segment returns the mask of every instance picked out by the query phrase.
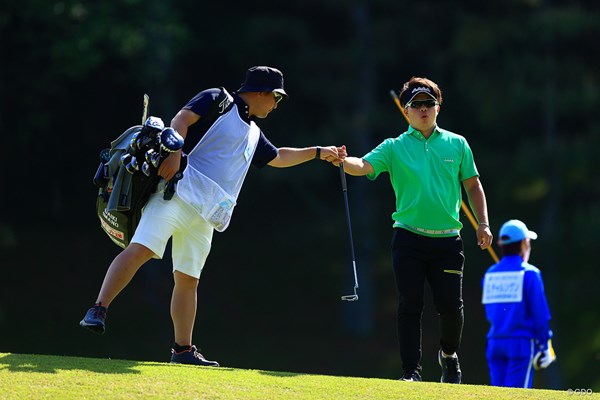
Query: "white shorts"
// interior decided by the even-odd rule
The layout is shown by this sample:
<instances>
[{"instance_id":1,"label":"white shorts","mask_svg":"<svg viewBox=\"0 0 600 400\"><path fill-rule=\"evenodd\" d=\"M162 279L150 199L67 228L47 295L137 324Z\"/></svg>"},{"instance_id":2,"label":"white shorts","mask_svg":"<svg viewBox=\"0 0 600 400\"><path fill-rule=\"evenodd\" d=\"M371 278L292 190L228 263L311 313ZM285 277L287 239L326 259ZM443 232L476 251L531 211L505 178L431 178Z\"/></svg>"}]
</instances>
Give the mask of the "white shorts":
<instances>
[{"instance_id":1,"label":"white shorts","mask_svg":"<svg viewBox=\"0 0 600 400\"><path fill-rule=\"evenodd\" d=\"M214 228L206 222L193 208L182 200L176 193L171 200L164 200L162 192L152 194L143 210L141 220L131 241L142 245L154 252L157 257L162 259L168 240L172 237L172 249L173 271L178 271L199 279L210 250Z\"/></svg>"}]
</instances>

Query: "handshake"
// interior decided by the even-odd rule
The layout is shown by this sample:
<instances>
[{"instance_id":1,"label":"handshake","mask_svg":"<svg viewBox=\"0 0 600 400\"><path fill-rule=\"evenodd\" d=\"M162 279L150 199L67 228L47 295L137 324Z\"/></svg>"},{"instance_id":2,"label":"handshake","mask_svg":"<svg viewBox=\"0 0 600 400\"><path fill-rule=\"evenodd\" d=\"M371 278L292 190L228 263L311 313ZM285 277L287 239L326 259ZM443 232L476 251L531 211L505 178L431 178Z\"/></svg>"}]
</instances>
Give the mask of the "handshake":
<instances>
[{"instance_id":1,"label":"handshake","mask_svg":"<svg viewBox=\"0 0 600 400\"><path fill-rule=\"evenodd\" d=\"M547 368L550 364L556 360L556 355L554 350L552 346L551 340L548 340L547 347L546 349L538 351L533 360L533 366L535 370L539 370Z\"/></svg>"}]
</instances>

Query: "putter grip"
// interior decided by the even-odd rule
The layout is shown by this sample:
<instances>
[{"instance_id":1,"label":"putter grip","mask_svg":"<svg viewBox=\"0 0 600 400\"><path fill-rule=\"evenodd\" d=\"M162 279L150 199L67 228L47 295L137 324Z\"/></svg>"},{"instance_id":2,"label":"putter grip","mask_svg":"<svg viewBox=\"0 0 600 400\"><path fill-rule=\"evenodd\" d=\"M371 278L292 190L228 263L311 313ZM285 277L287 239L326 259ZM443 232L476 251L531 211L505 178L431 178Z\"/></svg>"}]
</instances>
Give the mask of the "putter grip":
<instances>
[{"instance_id":1,"label":"putter grip","mask_svg":"<svg viewBox=\"0 0 600 400\"><path fill-rule=\"evenodd\" d=\"M341 180L342 188L343 191L347 191L346 177L345 175L344 166L343 162L339 164Z\"/></svg>"}]
</instances>

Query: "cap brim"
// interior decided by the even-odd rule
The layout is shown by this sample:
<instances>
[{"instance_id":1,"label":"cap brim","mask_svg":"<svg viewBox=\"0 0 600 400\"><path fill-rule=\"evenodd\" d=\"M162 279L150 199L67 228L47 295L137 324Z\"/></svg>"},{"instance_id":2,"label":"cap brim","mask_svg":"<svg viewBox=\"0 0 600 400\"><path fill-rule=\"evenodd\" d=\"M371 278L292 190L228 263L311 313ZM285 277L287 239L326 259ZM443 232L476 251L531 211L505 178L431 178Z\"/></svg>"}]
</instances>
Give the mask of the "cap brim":
<instances>
[{"instance_id":1,"label":"cap brim","mask_svg":"<svg viewBox=\"0 0 600 400\"><path fill-rule=\"evenodd\" d=\"M278 88L273 89L269 87L257 86L241 86L237 91L238 93L251 92L276 92L280 94L286 98L290 96L286 93L284 89Z\"/></svg>"},{"instance_id":2,"label":"cap brim","mask_svg":"<svg viewBox=\"0 0 600 400\"><path fill-rule=\"evenodd\" d=\"M288 97L288 94L283 90L285 89L281 89L277 88L279 89L274 89L273 92L276 92L282 95L286 98Z\"/></svg>"},{"instance_id":3,"label":"cap brim","mask_svg":"<svg viewBox=\"0 0 600 400\"><path fill-rule=\"evenodd\" d=\"M437 98L429 93L425 91L420 91L416 93L407 101L406 100L405 106L411 102L417 96L422 93L423 93L427 95L437 102Z\"/></svg>"},{"instance_id":4,"label":"cap brim","mask_svg":"<svg viewBox=\"0 0 600 400\"><path fill-rule=\"evenodd\" d=\"M533 231L527 231L525 236L524 238L503 240L499 238L498 242L500 245L504 245L519 242L527 238L528 238L532 240L536 240L538 237L537 233Z\"/></svg>"}]
</instances>

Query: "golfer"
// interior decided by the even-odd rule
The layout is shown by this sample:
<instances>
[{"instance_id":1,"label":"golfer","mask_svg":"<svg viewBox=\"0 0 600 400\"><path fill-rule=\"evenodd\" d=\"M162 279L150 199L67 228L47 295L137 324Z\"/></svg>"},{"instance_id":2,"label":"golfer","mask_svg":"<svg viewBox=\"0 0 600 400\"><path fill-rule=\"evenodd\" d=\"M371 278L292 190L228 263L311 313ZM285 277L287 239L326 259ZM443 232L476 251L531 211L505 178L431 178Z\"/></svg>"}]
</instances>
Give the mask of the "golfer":
<instances>
[{"instance_id":1,"label":"golfer","mask_svg":"<svg viewBox=\"0 0 600 400\"><path fill-rule=\"evenodd\" d=\"M502 260L489 268L484 276L482 301L490 327L487 337L487 348L486 353L492 386L532 388L534 369L545 369L556 359L550 340L552 335L549 325L551 317L544 290L543 282L540 270L528 262L531 250L531 240L537 239L538 235L532 231L520 220L509 220L500 229L498 242L502 252Z\"/></svg>"},{"instance_id":2,"label":"golfer","mask_svg":"<svg viewBox=\"0 0 600 400\"><path fill-rule=\"evenodd\" d=\"M364 176L374 181L383 171L388 173L396 198L396 209L393 214L392 261L399 298L397 321L400 352L403 370L402 381L421 381L421 339L422 333L421 320L424 304L424 283L429 283L440 322L440 345L438 360L442 369L441 382L461 383L461 372L457 353L461 340L463 321L462 279L464 262L463 243L459 234L462 227L459 217L461 202L461 183L465 190L470 204L478 221L477 236L478 244L483 250L490 246L493 237L489 227L486 199L470 147L464 137L440 128L436 122L441 108L442 94L437 84L429 79L414 77L403 85L400 97L402 108L410 124L407 131L394 138L388 138L362 158L348 157L344 160L345 172L351 175Z\"/></svg>"},{"instance_id":3,"label":"golfer","mask_svg":"<svg viewBox=\"0 0 600 400\"><path fill-rule=\"evenodd\" d=\"M168 239L173 238L172 250L174 286L171 303L171 312L174 334L171 362L209 366L219 366L219 362L206 360L193 344L192 333L196 315L198 282L210 249L214 229L222 231L227 228L243 182L251 164L259 168L268 165L274 167L288 167L316 159L339 161L346 153L336 146L296 148L274 147L257 126L254 120L266 118L286 97L283 75L277 68L258 66L247 69L244 84L232 95L224 89L213 88L202 91L192 98L174 117L170 125L185 138L182 151L173 153L160 165L158 174L169 182L182 167L182 152L187 155L187 164L172 200L164 200L162 192L153 194L144 209L141 220L129 246L116 257L108 269L95 304L86 314L80 325L96 333L104 333L107 309L116 297L129 283L140 267L152 258L162 258ZM216 115L204 120L203 115Z\"/></svg>"}]
</instances>

